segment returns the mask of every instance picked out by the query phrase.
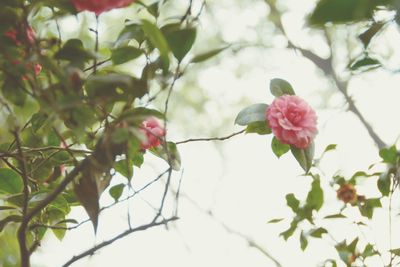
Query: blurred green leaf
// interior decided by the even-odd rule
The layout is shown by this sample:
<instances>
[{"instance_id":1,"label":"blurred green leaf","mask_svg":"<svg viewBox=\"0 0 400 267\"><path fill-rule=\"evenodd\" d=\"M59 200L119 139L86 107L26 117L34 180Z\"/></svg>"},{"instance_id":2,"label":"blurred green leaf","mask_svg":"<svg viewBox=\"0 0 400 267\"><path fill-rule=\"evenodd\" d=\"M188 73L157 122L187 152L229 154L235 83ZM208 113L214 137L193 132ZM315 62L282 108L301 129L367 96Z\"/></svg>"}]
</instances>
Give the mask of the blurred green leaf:
<instances>
[{"instance_id":1,"label":"blurred green leaf","mask_svg":"<svg viewBox=\"0 0 400 267\"><path fill-rule=\"evenodd\" d=\"M168 155L170 156L171 163L170 161L170 163L173 170L178 171L180 170L181 166L181 160L179 152L175 143L169 142L167 142L168 149L168 153L167 154L167 150L162 145L149 149L150 153L151 152L158 157L162 158L163 159L168 163Z\"/></svg>"},{"instance_id":2,"label":"blurred green leaf","mask_svg":"<svg viewBox=\"0 0 400 267\"><path fill-rule=\"evenodd\" d=\"M147 20L142 20L142 28L145 34L149 40L151 44L159 50L161 59L162 59L163 65L163 70L166 72L169 68L169 53L170 49L168 45L168 43L164 36L160 30L156 25L151 22Z\"/></svg>"},{"instance_id":3,"label":"blurred green leaf","mask_svg":"<svg viewBox=\"0 0 400 267\"><path fill-rule=\"evenodd\" d=\"M122 64L137 58L143 54L143 50L130 46L124 46L126 47L121 47L111 50L111 59L114 64L119 65L117 64Z\"/></svg>"},{"instance_id":4,"label":"blurred green leaf","mask_svg":"<svg viewBox=\"0 0 400 267\"><path fill-rule=\"evenodd\" d=\"M314 229L309 232L310 236L317 238L322 238L322 235L328 233L328 231L324 228L321 227Z\"/></svg>"},{"instance_id":5,"label":"blurred green leaf","mask_svg":"<svg viewBox=\"0 0 400 267\"><path fill-rule=\"evenodd\" d=\"M295 93L290 83L282 79L277 78L270 80L270 91L275 97L279 97L285 95L295 95Z\"/></svg>"},{"instance_id":6,"label":"blurred green leaf","mask_svg":"<svg viewBox=\"0 0 400 267\"><path fill-rule=\"evenodd\" d=\"M276 219L272 219L267 222L268 224L272 224L280 222L285 219L283 218L278 218Z\"/></svg>"},{"instance_id":7,"label":"blurred green leaf","mask_svg":"<svg viewBox=\"0 0 400 267\"><path fill-rule=\"evenodd\" d=\"M368 47L368 46L373 38L380 32L385 24L386 23L380 22L374 22L369 28L358 36L359 38L362 42L365 48Z\"/></svg>"},{"instance_id":8,"label":"blurred green leaf","mask_svg":"<svg viewBox=\"0 0 400 267\"><path fill-rule=\"evenodd\" d=\"M350 63L350 67L349 65L350 70L354 71L358 70L363 71L367 71L381 66L381 64L379 61L379 60L367 56L360 59L357 59Z\"/></svg>"},{"instance_id":9,"label":"blurred green leaf","mask_svg":"<svg viewBox=\"0 0 400 267\"><path fill-rule=\"evenodd\" d=\"M169 46L173 54L180 63L191 49L195 41L196 37L196 32L197 34L196 28L188 28L180 29L180 24L171 24L165 26L161 29L165 36Z\"/></svg>"},{"instance_id":10,"label":"blurred green leaf","mask_svg":"<svg viewBox=\"0 0 400 267\"><path fill-rule=\"evenodd\" d=\"M131 159L127 158L127 159L120 160L116 162L115 162L114 166L115 170L125 177L130 181L133 175L133 163Z\"/></svg>"},{"instance_id":11,"label":"blurred green leaf","mask_svg":"<svg viewBox=\"0 0 400 267\"><path fill-rule=\"evenodd\" d=\"M384 196L388 196L390 192L391 181L390 174L388 173L382 173L377 181L377 186L383 197Z\"/></svg>"},{"instance_id":12,"label":"blurred green leaf","mask_svg":"<svg viewBox=\"0 0 400 267\"><path fill-rule=\"evenodd\" d=\"M21 177L18 173L13 170L6 168L1 168L0 171L0 193L6 194L10 194L10 195L19 193L22 191L23 187L23 182Z\"/></svg>"},{"instance_id":13,"label":"blurred green leaf","mask_svg":"<svg viewBox=\"0 0 400 267\"><path fill-rule=\"evenodd\" d=\"M220 48L212 50L211 50L207 52L202 53L195 56L191 59L191 63L198 63L203 62L217 55L223 51L230 47L231 46L227 46Z\"/></svg>"},{"instance_id":14,"label":"blurred green leaf","mask_svg":"<svg viewBox=\"0 0 400 267\"><path fill-rule=\"evenodd\" d=\"M305 236L303 231L301 231L300 238L300 243L302 251L303 251L307 248L308 244L308 241L306 236Z\"/></svg>"},{"instance_id":15,"label":"blurred green leaf","mask_svg":"<svg viewBox=\"0 0 400 267\"><path fill-rule=\"evenodd\" d=\"M397 158L397 150L396 146L392 146L388 148L384 148L379 151L379 154L380 156L386 164L387 163L396 164Z\"/></svg>"}]
</instances>

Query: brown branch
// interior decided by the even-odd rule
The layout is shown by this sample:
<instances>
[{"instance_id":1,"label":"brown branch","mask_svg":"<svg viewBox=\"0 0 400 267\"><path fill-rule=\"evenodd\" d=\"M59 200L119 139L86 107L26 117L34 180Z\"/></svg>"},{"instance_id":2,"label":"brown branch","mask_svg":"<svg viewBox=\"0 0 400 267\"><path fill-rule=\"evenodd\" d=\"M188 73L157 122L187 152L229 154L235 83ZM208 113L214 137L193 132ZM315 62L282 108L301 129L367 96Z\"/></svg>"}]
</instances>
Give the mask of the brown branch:
<instances>
[{"instance_id":1,"label":"brown branch","mask_svg":"<svg viewBox=\"0 0 400 267\"><path fill-rule=\"evenodd\" d=\"M22 223L18 230L17 234L19 243L20 253L21 267L30 267L30 253L27 246L26 233L26 227L23 226L25 222L27 224L29 221L27 214L28 209L29 195L29 179L27 174L26 165L26 161L23 153L21 147L21 143L19 133L19 129L15 129L14 135L17 147L19 160L21 167L22 176L23 184L23 195L22 218Z\"/></svg>"},{"instance_id":2,"label":"brown branch","mask_svg":"<svg viewBox=\"0 0 400 267\"><path fill-rule=\"evenodd\" d=\"M175 143L176 145L183 144L191 142L208 141L223 141L231 138L237 135L239 135L245 132L247 130L240 130L242 131L236 132L234 133L224 137L220 137L204 138L196 138L188 139L183 141L179 141Z\"/></svg>"},{"instance_id":3,"label":"brown branch","mask_svg":"<svg viewBox=\"0 0 400 267\"><path fill-rule=\"evenodd\" d=\"M134 228L127 230L124 232L112 238L97 245L92 248L85 251L80 254L73 257L62 266L62 267L66 267L71 265L73 263L85 257L92 255L97 251L113 243L118 240L123 238L135 232L139 232L142 231L158 226L165 225L170 222L178 219L178 217L171 217L173 218L166 219L159 222L154 222Z\"/></svg>"}]
</instances>

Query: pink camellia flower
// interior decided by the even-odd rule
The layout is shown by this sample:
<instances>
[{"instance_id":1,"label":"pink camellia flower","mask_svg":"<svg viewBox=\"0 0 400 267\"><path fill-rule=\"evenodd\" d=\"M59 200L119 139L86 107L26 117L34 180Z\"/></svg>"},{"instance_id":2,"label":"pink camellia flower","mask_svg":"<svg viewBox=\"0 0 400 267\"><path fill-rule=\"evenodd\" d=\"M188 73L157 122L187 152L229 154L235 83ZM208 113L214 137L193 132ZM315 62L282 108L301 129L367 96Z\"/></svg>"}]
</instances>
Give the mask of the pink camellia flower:
<instances>
[{"instance_id":1,"label":"pink camellia flower","mask_svg":"<svg viewBox=\"0 0 400 267\"><path fill-rule=\"evenodd\" d=\"M96 15L100 15L102 13L106 11L112 10L112 9L125 7L131 4L134 0L71 0L75 7L78 11L86 11L84 10L95 12Z\"/></svg>"},{"instance_id":2,"label":"pink camellia flower","mask_svg":"<svg viewBox=\"0 0 400 267\"><path fill-rule=\"evenodd\" d=\"M280 142L286 144L294 145L295 147L303 149L309 146L317 133L316 123L317 125L317 117L315 112L304 100L297 96L291 95L285 95L275 99L267 109L266 112L266 118L273 133Z\"/></svg>"},{"instance_id":3,"label":"pink camellia flower","mask_svg":"<svg viewBox=\"0 0 400 267\"><path fill-rule=\"evenodd\" d=\"M159 146L161 143L162 137L164 137L166 133L165 130L159 123L156 118L151 117L143 122L140 131L146 136L147 140L141 143L141 148L143 149L147 149Z\"/></svg>"}]
</instances>

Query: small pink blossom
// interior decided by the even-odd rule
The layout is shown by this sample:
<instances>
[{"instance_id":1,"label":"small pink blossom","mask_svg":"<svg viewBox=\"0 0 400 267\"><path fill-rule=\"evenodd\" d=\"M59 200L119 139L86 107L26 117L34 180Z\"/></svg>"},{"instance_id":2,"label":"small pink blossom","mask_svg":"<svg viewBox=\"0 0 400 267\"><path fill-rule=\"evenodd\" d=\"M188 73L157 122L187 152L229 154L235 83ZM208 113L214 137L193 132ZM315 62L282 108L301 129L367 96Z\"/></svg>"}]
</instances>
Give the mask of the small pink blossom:
<instances>
[{"instance_id":1,"label":"small pink blossom","mask_svg":"<svg viewBox=\"0 0 400 267\"><path fill-rule=\"evenodd\" d=\"M131 4L134 0L71 0L75 7L78 11L83 11L87 10L88 11L95 12L96 15L100 15L102 13L106 11L112 10L112 9L125 7Z\"/></svg>"},{"instance_id":2,"label":"small pink blossom","mask_svg":"<svg viewBox=\"0 0 400 267\"><path fill-rule=\"evenodd\" d=\"M151 117L143 122L140 131L146 136L147 140L141 143L141 148L143 149L147 149L159 146L161 143L162 137L164 137L166 133L165 130L159 123L156 118Z\"/></svg>"},{"instance_id":3,"label":"small pink blossom","mask_svg":"<svg viewBox=\"0 0 400 267\"><path fill-rule=\"evenodd\" d=\"M309 146L317 133L316 123L317 125L317 117L315 112L304 100L297 96L289 95L285 95L275 99L267 109L266 112L266 118L273 133L281 143L293 145L303 149Z\"/></svg>"}]
</instances>

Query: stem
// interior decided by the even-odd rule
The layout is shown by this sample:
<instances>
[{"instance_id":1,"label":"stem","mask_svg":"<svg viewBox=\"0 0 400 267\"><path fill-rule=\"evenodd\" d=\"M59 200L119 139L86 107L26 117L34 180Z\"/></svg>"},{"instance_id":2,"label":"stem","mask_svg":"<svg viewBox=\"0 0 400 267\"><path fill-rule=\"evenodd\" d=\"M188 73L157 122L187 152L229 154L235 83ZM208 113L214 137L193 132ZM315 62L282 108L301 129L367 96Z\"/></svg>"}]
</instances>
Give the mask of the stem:
<instances>
[{"instance_id":1,"label":"stem","mask_svg":"<svg viewBox=\"0 0 400 267\"><path fill-rule=\"evenodd\" d=\"M195 138L189 139L182 141L177 142L175 143L176 145L183 144L191 142L208 141L223 141L231 138L237 135L239 135L245 132L247 130L241 130L241 131L233 133L229 135L224 137L220 137L204 138Z\"/></svg>"},{"instance_id":2,"label":"stem","mask_svg":"<svg viewBox=\"0 0 400 267\"><path fill-rule=\"evenodd\" d=\"M20 161L23 183L23 197L22 218L22 222L18 230L18 239L20 251L21 267L30 267L30 253L27 247L26 232L26 226L28 225L29 221L27 214L28 209L29 193L29 179L27 175L25 158L21 148L21 144L19 135L18 130L15 130L14 134L17 147L18 151L19 161Z\"/></svg>"}]
</instances>

